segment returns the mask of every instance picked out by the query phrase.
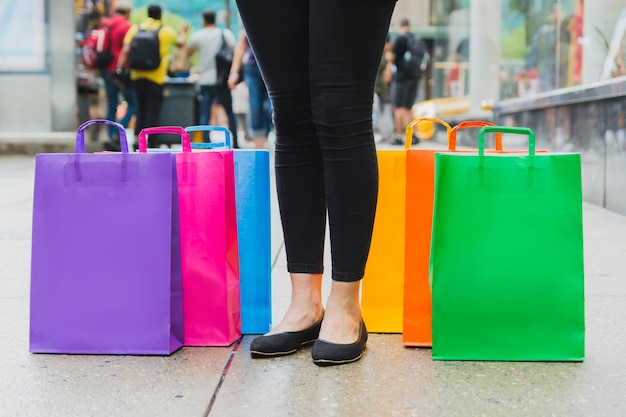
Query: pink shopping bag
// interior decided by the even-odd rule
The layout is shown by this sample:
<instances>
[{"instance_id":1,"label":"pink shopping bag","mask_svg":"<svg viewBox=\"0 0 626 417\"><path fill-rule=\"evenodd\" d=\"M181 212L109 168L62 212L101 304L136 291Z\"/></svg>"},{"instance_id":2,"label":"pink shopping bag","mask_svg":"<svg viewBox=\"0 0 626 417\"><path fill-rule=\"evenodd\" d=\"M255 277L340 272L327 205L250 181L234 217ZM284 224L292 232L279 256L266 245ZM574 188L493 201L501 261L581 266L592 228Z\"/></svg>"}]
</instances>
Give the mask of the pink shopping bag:
<instances>
[{"instance_id":1,"label":"pink shopping bag","mask_svg":"<svg viewBox=\"0 0 626 417\"><path fill-rule=\"evenodd\" d=\"M160 133L180 134L184 152L176 154L176 165L178 177L178 196L180 215L184 325L184 345L189 346L228 346L241 337L239 264L233 150L217 150L205 152L191 152L189 134L180 126L167 126L142 129L138 137L140 152L147 152L146 135Z\"/></svg>"}]
</instances>

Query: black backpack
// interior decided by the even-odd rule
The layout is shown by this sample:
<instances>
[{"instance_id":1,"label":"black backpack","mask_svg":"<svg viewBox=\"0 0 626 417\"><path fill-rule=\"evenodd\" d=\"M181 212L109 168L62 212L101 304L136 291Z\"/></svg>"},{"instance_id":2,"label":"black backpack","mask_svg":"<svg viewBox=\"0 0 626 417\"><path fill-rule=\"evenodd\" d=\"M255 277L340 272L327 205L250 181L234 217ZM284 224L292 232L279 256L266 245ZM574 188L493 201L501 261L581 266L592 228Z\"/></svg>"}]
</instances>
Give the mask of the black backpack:
<instances>
[{"instance_id":1,"label":"black backpack","mask_svg":"<svg viewBox=\"0 0 626 417\"><path fill-rule=\"evenodd\" d=\"M407 50L404 55L405 69L406 67L408 73L417 78L420 78L428 66L429 59L429 55L426 44L420 39L411 34L407 35Z\"/></svg>"},{"instance_id":2,"label":"black backpack","mask_svg":"<svg viewBox=\"0 0 626 417\"><path fill-rule=\"evenodd\" d=\"M215 62L217 71L217 84L225 84L228 79L232 63L234 54L233 50L227 43L224 36L224 32L222 29L221 34L221 46L215 58Z\"/></svg>"},{"instance_id":3,"label":"black backpack","mask_svg":"<svg viewBox=\"0 0 626 417\"><path fill-rule=\"evenodd\" d=\"M137 70L156 70L160 65L161 59L159 38L158 34L161 28L161 26L155 30L147 29L142 29L139 25L138 31L131 41L128 57L129 68Z\"/></svg>"}]
</instances>

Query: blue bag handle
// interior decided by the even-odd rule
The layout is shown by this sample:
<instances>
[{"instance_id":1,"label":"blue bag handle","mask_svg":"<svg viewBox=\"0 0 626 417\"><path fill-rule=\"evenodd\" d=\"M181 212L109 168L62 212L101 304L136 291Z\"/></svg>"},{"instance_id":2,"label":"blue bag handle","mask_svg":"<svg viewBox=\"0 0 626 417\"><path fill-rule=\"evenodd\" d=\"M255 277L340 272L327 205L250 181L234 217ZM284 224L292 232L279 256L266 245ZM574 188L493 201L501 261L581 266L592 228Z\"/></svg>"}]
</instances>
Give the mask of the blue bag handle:
<instances>
[{"instance_id":1,"label":"blue bag handle","mask_svg":"<svg viewBox=\"0 0 626 417\"><path fill-rule=\"evenodd\" d=\"M104 119L92 119L81 124L77 130L75 153L86 153L85 140L85 129L90 125L98 123L102 123L117 127L120 133L120 144L122 153L129 153L128 145L127 141L125 128L120 124L116 122Z\"/></svg>"},{"instance_id":2,"label":"blue bag handle","mask_svg":"<svg viewBox=\"0 0 626 417\"><path fill-rule=\"evenodd\" d=\"M232 149L231 144L231 132L226 128L221 126L201 125L196 125L184 128L187 133L200 131L203 132L212 131L216 131L223 132L225 137L225 142L205 143L192 142L191 145L192 149L212 149L222 147L226 149Z\"/></svg>"}]
</instances>

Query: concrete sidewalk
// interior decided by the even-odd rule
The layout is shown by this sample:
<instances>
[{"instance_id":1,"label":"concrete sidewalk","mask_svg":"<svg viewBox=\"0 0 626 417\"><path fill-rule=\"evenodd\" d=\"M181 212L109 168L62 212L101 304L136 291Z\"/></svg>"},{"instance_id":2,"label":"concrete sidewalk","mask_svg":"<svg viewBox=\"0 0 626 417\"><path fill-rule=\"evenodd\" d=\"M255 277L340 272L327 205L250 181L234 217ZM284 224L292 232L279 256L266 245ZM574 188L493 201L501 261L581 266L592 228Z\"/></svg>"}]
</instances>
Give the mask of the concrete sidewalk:
<instances>
[{"instance_id":1,"label":"concrete sidewalk","mask_svg":"<svg viewBox=\"0 0 626 417\"><path fill-rule=\"evenodd\" d=\"M30 249L34 161L33 157L0 157L0 332L1 399L0 416L379 416L626 416L626 356L624 324L626 319L626 218L588 203L584 205L586 294L586 359L583 363L465 362L432 361L429 349L403 348L400 335L371 334L366 353L361 361L348 366L319 368L310 361L310 349L282 359L251 360L249 354L250 335L229 348L184 348L168 357L28 354ZM272 199L273 311L274 322L279 321L289 302L289 282L275 195ZM329 290L330 276L324 275L324 292ZM435 142L423 142L420 147L441 147Z\"/></svg>"},{"instance_id":2,"label":"concrete sidewalk","mask_svg":"<svg viewBox=\"0 0 626 417\"><path fill-rule=\"evenodd\" d=\"M74 152L76 140L76 132L28 132L24 133L16 132L0 132L0 155L14 156L18 155L27 156L33 156L37 153L51 153ZM85 144L87 152L93 152L102 151L104 142L98 141L86 140Z\"/></svg>"}]
</instances>

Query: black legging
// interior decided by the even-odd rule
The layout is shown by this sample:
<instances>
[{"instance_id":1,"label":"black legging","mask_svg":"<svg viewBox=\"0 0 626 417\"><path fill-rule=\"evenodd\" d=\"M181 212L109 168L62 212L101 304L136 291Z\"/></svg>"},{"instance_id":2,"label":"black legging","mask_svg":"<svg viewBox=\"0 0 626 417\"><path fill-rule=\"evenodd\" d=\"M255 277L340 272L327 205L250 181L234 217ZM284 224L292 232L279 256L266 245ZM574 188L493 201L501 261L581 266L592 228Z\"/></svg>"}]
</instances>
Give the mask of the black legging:
<instances>
[{"instance_id":1,"label":"black legging","mask_svg":"<svg viewBox=\"0 0 626 417\"><path fill-rule=\"evenodd\" d=\"M375 79L396 0L237 0L239 11L271 98L276 133L275 162L277 187L289 272L319 274L323 272L323 251L327 206L330 230L332 275L333 280L349 282L360 280L363 276L370 245L378 192L378 175L376 151L372 128L372 112Z\"/></svg>"}]
</instances>

